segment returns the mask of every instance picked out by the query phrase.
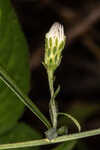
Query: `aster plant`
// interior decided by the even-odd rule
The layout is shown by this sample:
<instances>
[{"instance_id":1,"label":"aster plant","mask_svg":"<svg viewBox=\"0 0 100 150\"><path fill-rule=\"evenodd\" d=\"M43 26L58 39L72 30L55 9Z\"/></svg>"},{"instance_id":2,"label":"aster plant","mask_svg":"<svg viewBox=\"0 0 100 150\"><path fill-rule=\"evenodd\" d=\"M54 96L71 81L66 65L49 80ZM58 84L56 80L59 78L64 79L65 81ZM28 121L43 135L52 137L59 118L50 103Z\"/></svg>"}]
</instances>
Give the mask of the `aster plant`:
<instances>
[{"instance_id":1,"label":"aster plant","mask_svg":"<svg viewBox=\"0 0 100 150\"><path fill-rule=\"evenodd\" d=\"M66 36L64 34L64 27L60 23L56 22L51 27L48 33L46 34L45 39L45 52L44 61L43 63L46 69L48 76L49 85L51 97L49 105L49 110L52 124L52 128L47 131L46 134L47 138L51 139L57 137L60 129L61 131L62 129L62 133L66 133L67 129L64 128L66 127L61 127L57 132L57 119L58 115L64 115L68 117L74 121L74 122L77 126L79 130L79 132L81 128L78 122L75 118L68 114L63 113L59 113L58 110L58 105L57 107L55 99L60 90L60 85L54 92L54 78L55 80L54 74L59 65L60 65L62 57L62 51L63 51L65 46Z\"/></svg>"},{"instance_id":2,"label":"aster plant","mask_svg":"<svg viewBox=\"0 0 100 150\"><path fill-rule=\"evenodd\" d=\"M16 148L33 147L42 145L46 145L51 144L58 143L66 141L70 141L79 139L96 135L100 135L100 128L88 131L80 132L81 128L80 125L76 119L69 114L61 112L56 108L58 108L56 104L56 97L60 90L60 85L55 91L54 88L54 78L55 80L54 74L59 65L60 65L62 57L62 52L64 48L65 44L66 38L64 34L64 30L63 25L62 25L58 23L54 23L45 37L45 53L44 60L43 64L47 72L49 84L50 92L51 96L49 106L49 111L51 120L51 124L47 119L41 112L38 108L24 93L16 84L16 82L10 77L8 72L0 65L0 78L12 91L19 99L42 121L47 128L48 129L45 133L46 137L42 139L30 141L21 142L17 143L5 144L0 145L0 149L12 149ZM63 126L62 125L59 129L57 119L58 119L58 115L63 115L71 119L75 124L77 126L80 133L67 134L67 128Z\"/></svg>"}]
</instances>

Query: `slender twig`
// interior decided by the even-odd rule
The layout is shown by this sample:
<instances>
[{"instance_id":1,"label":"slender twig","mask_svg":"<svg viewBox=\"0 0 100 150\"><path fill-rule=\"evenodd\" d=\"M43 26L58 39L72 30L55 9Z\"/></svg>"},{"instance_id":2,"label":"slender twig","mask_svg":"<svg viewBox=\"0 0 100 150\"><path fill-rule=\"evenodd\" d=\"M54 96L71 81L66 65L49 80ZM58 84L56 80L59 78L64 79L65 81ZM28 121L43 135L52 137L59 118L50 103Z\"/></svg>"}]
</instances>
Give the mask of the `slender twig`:
<instances>
[{"instance_id":1,"label":"slender twig","mask_svg":"<svg viewBox=\"0 0 100 150\"><path fill-rule=\"evenodd\" d=\"M51 144L58 143L62 142L75 140L84 138L92 136L99 135L100 133L100 128L98 129L92 130L79 133L71 134L70 135L60 136L52 140L44 139L37 140L31 141L21 142L19 143L5 144L0 145L0 149L3 149L1 150L6 149L21 148L29 147L33 147L38 146Z\"/></svg>"}]
</instances>

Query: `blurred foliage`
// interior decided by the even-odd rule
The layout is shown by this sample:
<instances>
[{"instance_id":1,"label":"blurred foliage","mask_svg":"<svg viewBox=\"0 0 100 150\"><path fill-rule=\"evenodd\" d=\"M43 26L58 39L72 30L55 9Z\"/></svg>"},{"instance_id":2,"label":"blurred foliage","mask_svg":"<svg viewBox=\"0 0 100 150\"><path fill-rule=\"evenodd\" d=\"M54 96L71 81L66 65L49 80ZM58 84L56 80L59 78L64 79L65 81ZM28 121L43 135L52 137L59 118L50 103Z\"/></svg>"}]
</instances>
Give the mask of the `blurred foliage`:
<instances>
[{"instance_id":1,"label":"blurred foliage","mask_svg":"<svg viewBox=\"0 0 100 150\"><path fill-rule=\"evenodd\" d=\"M14 78L19 86L27 93L29 89L29 71L28 58L28 54L26 42L24 38L24 36L20 29L16 16L14 13L13 9L11 7L9 0L1 0L0 3L1 18L0 29L0 64L8 71L12 78ZM24 106L12 92L6 86L1 80L0 83L0 127L0 134L1 134L10 129L15 125L17 121L20 117L24 110Z\"/></svg>"},{"instance_id":2,"label":"blurred foliage","mask_svg":"<svg viewBox=\"0 0 100 150\"><path fill-rule=\"evenodd\" d=\"M15 124L17 125L11 130L5 134L0 138L0 145L1 143L5 144L17 142L22 142L30 140L38 139L41 138L40 134L35 130L31 128L27 125L23 123L17 123L19 124ZM39 148L37 147L33 148L19 148L15 150L25 150L23 149L28 150L39 150ZM14 150L13 148L12 150Z\"/></svg>"},{"instance_id":3,"label":"blurred foliage","mask_svg":"<svg viewBox=\"0 0 100 150\"><path fill-rule=\"evenodd\" d=\"M28 93L29 89L29 72L28 55L29 57L27 44L18 21L14 11L10 3L10 0L0 0L0 65L1 65L8 71L10 75L16 82L20 88L24 90L25 93ZM3 143L16 142L22 141L30 139L39 138L40 136L37 132L26 125L21 123L18 123L18 121L21 117L24 111L24 104L21 102L19 100L1 80L0 82L0 143L3 144ZM30 149L32 148L28 148L28 150ZM33 148L36 149L38 148Z\"/></svg>"}]
</instances>

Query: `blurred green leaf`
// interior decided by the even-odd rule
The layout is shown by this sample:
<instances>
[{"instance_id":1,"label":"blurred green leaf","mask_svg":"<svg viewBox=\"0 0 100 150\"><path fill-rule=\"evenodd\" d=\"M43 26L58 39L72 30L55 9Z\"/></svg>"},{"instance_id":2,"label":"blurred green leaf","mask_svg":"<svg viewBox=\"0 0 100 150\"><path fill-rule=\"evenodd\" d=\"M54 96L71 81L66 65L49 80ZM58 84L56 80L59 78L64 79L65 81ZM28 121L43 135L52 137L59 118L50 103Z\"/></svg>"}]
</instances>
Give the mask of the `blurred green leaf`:
<instances>
[{"instance_id":1,"label":"blurred green leaf","mask_svg":"<svg viewBox=\"0 0 100 150\"><path fill-rule=\"evenodd\" d=\"M20 88L24 90L25 93L27 93L29 89L29 74L28 55L28 50L27 46L26 41L22 32L15 14L9 0L0 0L0 64L8 71L10 75L17 83ZM18 99L6 86L1 80L0 82L0 134L2 134L7 131L11 129L16 123L17 121L20 117L24 110L24 104L18 100Z\"/></svg>"},{"instance_id":2,"label":"blurred green leaf","mask_svg":"<svg viewBox=\"0 0 100 150\"><path fill-rule=\"evenodd\" d=\"M23 123L20 123L16 125L15 128L11 129L13 130L9 132L5 135L1 137L3 138L0 138L0 144L5 144L17 142L22 142L30 140L39 139L41 138L41 135L35 130L31 128L27 125ZM17 149L16 150L24 150L25 149L26 150L39 150L39 147L33 147L35 148L31 147L33 148L25 148L21 149L23 148L19 148ZM11 150L15 150L16 149L14 149Z\"/></svg>"},{"instance_id":3,"label":"blurred green leaf","mask_svg":"<svg viewBox=\"0 0 100 150\"><path fill-rule=\"evenodd\" d=\"M77 142L75 141L70 141L66 142L63 142L65 143L61 144L52 150L73 150L76 145Z\"/></svg>"}]
</instances>

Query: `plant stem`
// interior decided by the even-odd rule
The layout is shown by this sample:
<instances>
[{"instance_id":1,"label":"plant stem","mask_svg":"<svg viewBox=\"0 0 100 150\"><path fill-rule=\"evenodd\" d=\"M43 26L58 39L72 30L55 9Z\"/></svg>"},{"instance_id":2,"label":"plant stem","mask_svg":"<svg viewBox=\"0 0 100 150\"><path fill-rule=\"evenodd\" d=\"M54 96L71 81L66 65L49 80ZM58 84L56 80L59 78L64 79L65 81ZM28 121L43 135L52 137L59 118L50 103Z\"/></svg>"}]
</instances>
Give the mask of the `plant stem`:
<instances>
[{"instance_id":1,"label":"plant stem","mask_svg":"<svg viewBox=\"0 0 100 150\"><path fill-rule=\"evenodd\" d=\"M54 79L53 75L54 75L53 71L49 70L48 73L49 86L50 90L51 98L53 98L54 94L54 89L53 85Z\"/></svg>"},{"instance_id":2,"label":"plant stem","mask_svg":"<svg viewBox=\"0 0 100 150\"><path fill-rule=\"evenodd\" d=\"M50 103L50 115L53 126L53 128L55 128L56 130L57 124L57 112L56 105L54 97L54 89L53 85L54 81L54 72L52 70L48 70L47 74L48 72L48 77L50 92L51 96Z\"/></svg>"},{"instance_id":3,"label":"plant stem","mask_svg":"<svg viewBox=\"0 0 100 150\"><path fill-rule=\"evenodd\" d=\"M21 148L29 147L33 147L42 145L46 145L51 144L58 143L66 141L70 141L84 138L97 135L100 135L100 128L98 129L92 130L78 133L62 136L60 136L52 140L44 139L37 140L31 141L22 142L18 143L6 144L0 145L0 149L3 149L1 150L6 149Z\"/></svg>"},{"instance_id":4,"label":"plant stem","mask_svg":"<svg viewBox=\"0 0 100 150\"><path fill-rule=\"evenodd\" d=\"M52 126L51 125L44 115L43 115L34 103L23 93L24 92L20 90L22 89L18 89L20 88L16 85L15 81L13 81L6 71L3 69L3 66L2 68L0 64L0 78L11 90L12 91L13 91L18 98L33 112L45 125L48 129Z\"/></svg>"}]
</instances>

